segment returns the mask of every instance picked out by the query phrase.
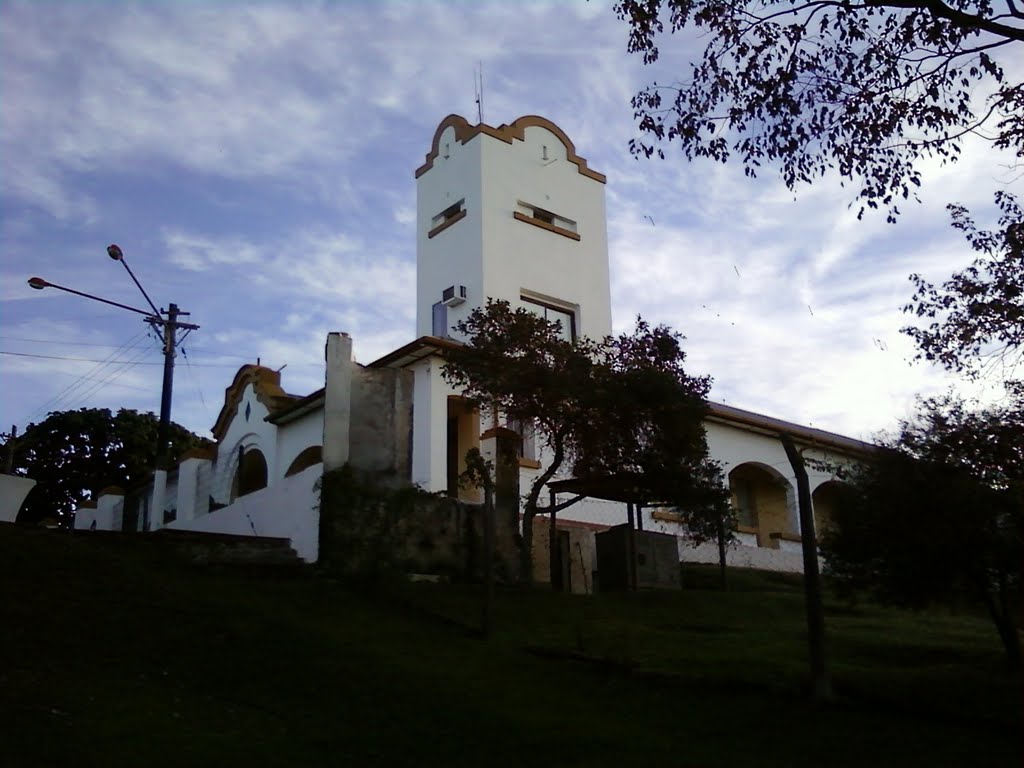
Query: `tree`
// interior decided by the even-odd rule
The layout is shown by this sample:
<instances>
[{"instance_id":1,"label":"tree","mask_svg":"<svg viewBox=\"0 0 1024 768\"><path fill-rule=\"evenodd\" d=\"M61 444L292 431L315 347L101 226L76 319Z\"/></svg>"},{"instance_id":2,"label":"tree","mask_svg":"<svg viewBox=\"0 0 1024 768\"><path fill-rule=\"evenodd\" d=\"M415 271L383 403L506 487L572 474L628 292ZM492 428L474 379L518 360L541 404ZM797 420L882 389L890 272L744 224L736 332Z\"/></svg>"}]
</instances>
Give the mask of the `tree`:
<instances>
[{"instance_id":1,"label":"tree","mask_svg":"<svg viewBox=\"0 0 1024 768\"><path fill-rule=\"evenodd\" d=\"M991 231L979 231L966 209L957 205L949 205L955 227L963 231L972 248L982 254L968 268L955 274L938 288L917 274L911 275L916 293L903 310L933 321L925 328L909 326L901 330L915 340L919 358L939 363L948 369L976 376L1002 362L1005 375L1012 375L1024 352L1024 212L1014 196L1000 191L995 197L997 207L1001 210L998 229Z\"/></svg>"},{"instance_id":2,"label":"tree","mask_svg":"<svg viewBox=\"0 0 1024 768\"><path fill-rule=\"evenodd\" d=\"M652 84L634 96L633 105L642 137L630 142L634 154L665 156L658 144L677 142L686 158L706 157L724 162L737 155L748 176L756 176L765 164L775 165L790 190L832 173L859 186L860 216L868 208L885 208L894 222L901 201L917 196L921 160L956 161L966 135L979 136L1011 154L1018 169L1024 160L1024 83L1009 81L998 59L1019 55L1024 36L1024 4L1011 0L620 0L614 8L630 27L628 49L650 64L660 59L659 41L667 23L670 33L696 28L708 42L688 73L669 85ZM1016 364L1021 359L1024 216L1014 196L999 191L995 203L1002 213L997 232L979 232L965 207L951 203L952 222L984 256L937 288L916 274L911 276L917 292L904 310L935 321L927 328L904 328L918 345L919 357L938 362L952 370L976 373L985 366L973 366L984 349L987 358Z\"/></svg>"},{"instance_id":3,"label":"tree","mask_svg":"<svg viewBox=\"0 0 1024 768\"><path fill-rule=\"evenodd\" d=\"M532 582L532 522L538 513L554 514L581 500L581 495L547 508L539 505L545 484L569 468L575 476L629 477L644 485L642 492L656 494L670 489L667 478L672 477L671 492L681 501L685 490L695 506L712 493L705 485L717 476L709 467L702 423L710 378L688 376L681 365L685 358L678 335L662 327L652 328L640 320L633 334L596 341L584 338L571 342L562 339L559 324L540 317L523 308L513 310L508 302L488 300L486 307L476 309L455 328L467 338L467 344L447 352L444 376L483 411L530 426L543 445L545 463L526 493L523 503L522 581Z\"/></svg>"},{"instance_id":4,"label":"tree","mask_svg":"<svg viewBox=\"0 0 1024 768\"><path fill-rule=\"evenodd\" d=\"M127 487L144 479L152 469L159 421L154 414L121 408L114 417L109 409L83 409L51 413L42 422L30 424L14 445L14 472L37 480L37 485L29 495L18 517L18 522L35 523L47 517L56 518L63 527L72 525L75 507L83 500L95 497L96 492L109 485ZM189 448L210 445L209 441L194 434L173 422L170 426L170 456L173 462Z\"/></svg>"},{"instance_id":5,"label":"tree","mask_svg":"<svg viewBox=\"0 0 1024 768\"><path fill-rule=\"evenodd\" d=\"M693 546L717 540L723 589L725 585L726 547L735 537L736 516L729 501L730 495L721 465L708 457L704 421L711 378L692 378L684 371L685 353L682 348L683 337L663 326L653 327L638 317L634 333L615 339L615 353L610 360L611 375L602 392L608 413L595 426L601 433L589 436L575 465L575 475L628 477L644 498L672 508Z\"/></svg>"},{"instance_id":6,"label":"tree","mask_svg":"<svg viewBox=\"0 0 1024 768\"><path fill-rule=\"evenodd\" d=\"M829 572L845 591L865 589L884 601L919 608L934 602L972 599L985 607L999 634L1011 671L1020 670L1020 644L1016 627L1024 531L1024 387L1016 386L1009 405L974 411L953 395L921 401L916 418L902 423L898 435L870 462L854 470L834 512L833 522L821 543Z\"/></svg>"},{"instance_id":7,"label":"tree","mask_svg":"<svg viewBox=\"0 0 1024 768\"><path fill-rule=\"evenodd\" d=\"M628 51L641 53L646 64L659 60L658 38L667 23L672 33L694 27L708 43L688 73L670 85L653 84L633 97L633 105L643 139L631 141L633 153L664 156L656 141L678 142L686 158L706 157L725 162L735 152L749 177L759 173L763 162L775 164L790 190L833 172L859 185L860 209L884 207L893 222L901 200L910 198L921 184L920 161L929 158L955 162L968 133L980 136L1024 158L1024 84L1009 82L995 56L1008 56L1024 38L1024 12L1016 0L637 0L620 0L614 8L630 27Z\"/></svg>"},{"instance_id":8,"label":"tree","mask_svg":"<svg viewBox=\"0 0 1024 768\"><path fill-rule=\"evenodd\" d=\"M485 638L490 638L493 628L495 532L495 510L494 505L495 475L493 462L486 460L477 448L471 448L466 454L466 469L460 477L460 483L466 487L482 489L484 497L483 512L483 595L481 615L481 632Z\"/></svg>"},{"instance_id":9,"label":"tree","mask_svg":"<svg viewBox=\"0 0 1024 768\"><path fill-rule=\"evenodd\" d=\"M796 480L803 566L803 575L812 697L820 702L832 698L832 689L825 651L824 613L821 597L817 540L813 512L813 503L805 461L790 433L781 432L779 436Z\"/></svg>"}]
</instances>

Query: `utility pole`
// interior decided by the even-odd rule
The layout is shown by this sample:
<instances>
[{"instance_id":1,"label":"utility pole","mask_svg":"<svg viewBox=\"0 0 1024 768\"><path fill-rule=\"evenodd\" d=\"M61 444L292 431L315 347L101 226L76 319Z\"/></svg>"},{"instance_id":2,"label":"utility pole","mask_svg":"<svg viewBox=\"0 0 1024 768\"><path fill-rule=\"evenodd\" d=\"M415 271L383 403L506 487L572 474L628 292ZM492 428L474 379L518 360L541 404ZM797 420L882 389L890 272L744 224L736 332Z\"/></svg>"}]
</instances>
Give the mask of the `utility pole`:
<instances>
[{"instance_id":1,"label":"utility pole","mask_svg":"<svg viewBox=\"0 0 1024 768\"><path fill-rule=\"evenodd\" d=\"M128 265L119 246L112 244L107 247L108 257L122 264L148 303L151 311L126 305L49 282L39 277L31 277L27 283L35 289L53 288L143 315L144 322L150 324L162 344L164 358L160 416L154 465L154 490L151 509L151 529L157 526L157 515L162 515L169 451L169 432L173 386L174 362L177 347L191 331L199 329L198 325L180 322L179 318L191 314L181 310L176 303L170 303L166 312L157 308ZM179 338L178 330L185 330Z\"/></svg>"},{"instance_id":2,"label":"utility pole","mask_svg":"<svg viewBox=\"0 0 1024 768\"><path fill-rule=\"evenodd\" d=\"M164 361L160 416L156 453L156 469L167 470L167 460L169 453L169 431L173 386L174 365L177 347L184 338L178 339L176 331L180 328L186 329L186 334L199 326L178 322L178 318L191 314L180 310L177 304L171 302L166 313L167 319L149 320L155 327L158 321L161 327L157 331L163 343Z\"/></svg>"}]
</instances>

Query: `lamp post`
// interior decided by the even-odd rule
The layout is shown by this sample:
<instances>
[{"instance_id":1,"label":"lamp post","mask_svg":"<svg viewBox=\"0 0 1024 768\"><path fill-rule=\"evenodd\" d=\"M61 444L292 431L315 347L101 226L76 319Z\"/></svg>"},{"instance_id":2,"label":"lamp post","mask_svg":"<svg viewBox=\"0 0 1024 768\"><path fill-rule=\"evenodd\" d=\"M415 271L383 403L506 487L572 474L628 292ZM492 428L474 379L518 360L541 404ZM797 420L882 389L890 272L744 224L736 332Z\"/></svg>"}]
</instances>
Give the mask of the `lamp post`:
<instances>
[{"instance_id":1,"label":"lamp post","mask_svg":"<svg viewBox=\"0 0 1024 768\"><path fill-rule=\"evenodd\" d=\"M174 361L177 347L192 330L197 330L200 326L178 320L191 313L181 311L175 303L170 303L166 312L157 308L128 265L119 246L112 244L106 248L110 258L121 263L143 295L152 311L148 311L56 284L39 277L31 277L27 283L34 289L53 288L142 315L145 322L151 325L161 342L164 356L161 404L155 459L154 492L152 502L151 529L157 526L157 514L162 514L169 452L169 431L173 384ZM183 329L183 333L179 338L178 331Z\"/></svg>"}]
</instances>

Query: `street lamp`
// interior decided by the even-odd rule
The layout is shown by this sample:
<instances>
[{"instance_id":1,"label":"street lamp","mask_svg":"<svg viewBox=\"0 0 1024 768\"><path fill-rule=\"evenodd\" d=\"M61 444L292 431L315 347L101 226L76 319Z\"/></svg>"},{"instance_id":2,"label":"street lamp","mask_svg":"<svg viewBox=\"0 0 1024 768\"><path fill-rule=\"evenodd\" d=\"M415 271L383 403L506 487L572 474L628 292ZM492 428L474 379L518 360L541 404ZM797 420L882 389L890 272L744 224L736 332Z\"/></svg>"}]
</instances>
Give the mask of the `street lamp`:
<instances>
[{"instance_id":1,"label":"street lamp","mask_svg":"<svg viewBox=\"0 0 1024 768\"><path fill-rule=\"evenodd\" d=\"M162 509L167 466L170 416L173 386L174 361L176 348L192 330L197 330L200 326L179 321L180 317L191 314L181 311L176 304L170 303L166 311L158 309L133 273L125 260L121 248L115 244L107 246L107 253L110 258L121 263L145 298L152 311L141 309L56 284L39 277L33 277L28 280L29 286L37 290L53 288L143 315L143 320L152 326L163 346L164 360L160 415L155 460L155 469L163 474L164 483L154 483L153 515ZM179 330L185 331L179 337Z\"/></svg>"}]
</instances>

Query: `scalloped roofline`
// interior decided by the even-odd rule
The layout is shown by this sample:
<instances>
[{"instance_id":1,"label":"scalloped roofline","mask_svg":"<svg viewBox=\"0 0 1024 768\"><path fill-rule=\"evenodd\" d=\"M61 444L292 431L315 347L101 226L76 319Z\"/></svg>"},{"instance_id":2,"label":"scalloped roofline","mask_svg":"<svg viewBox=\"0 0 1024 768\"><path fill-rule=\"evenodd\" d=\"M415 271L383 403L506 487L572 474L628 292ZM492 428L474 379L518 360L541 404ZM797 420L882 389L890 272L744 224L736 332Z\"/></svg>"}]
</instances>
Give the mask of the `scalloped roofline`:
<instances>
[{"instance_id":1,"label":"scalloped roofline","mask_svg":"<svg viewBox=\"0 0 1024 768\"><path fill-rule=\"evenodd\" d=\"M249 384L253 384L257 400L266 406L271 414L298 398L285 392L280 385L280 372L259 365L245 364L237 371L233 381L225 390L225 399L224 404L211 431L218 443L223 439L231 422L236 414L246 388Z\"/></svg>"},{"instance_id":2,"label":"scalloped roofline","mask_svg":"<svg viewBox=\"0 0 1024 768\"><path fill-rule=\"evenodd\" d=\"M441 136L448 127L454 128L456 139L464 145L479 134L484 134L510 144L516 139L523 141L525 137L525 129L529 127L542 127L556 136L566 149L567 160L577 166L579 173L602 183L607 183L605 175L589 168L586 160L577 154L573 143L562 129L548 119L537 115L524 115L509 124L503 124L497 128L481 123L472 126L462 115L450 114L438 125L432 140L431 150L426 155L424 164L414 171L417 179L432 168L435 159L438 155Z\"/></svg>"}]
</instances>

